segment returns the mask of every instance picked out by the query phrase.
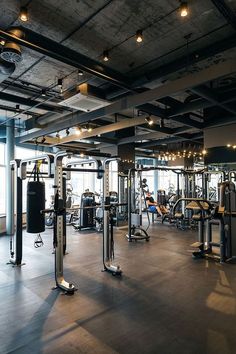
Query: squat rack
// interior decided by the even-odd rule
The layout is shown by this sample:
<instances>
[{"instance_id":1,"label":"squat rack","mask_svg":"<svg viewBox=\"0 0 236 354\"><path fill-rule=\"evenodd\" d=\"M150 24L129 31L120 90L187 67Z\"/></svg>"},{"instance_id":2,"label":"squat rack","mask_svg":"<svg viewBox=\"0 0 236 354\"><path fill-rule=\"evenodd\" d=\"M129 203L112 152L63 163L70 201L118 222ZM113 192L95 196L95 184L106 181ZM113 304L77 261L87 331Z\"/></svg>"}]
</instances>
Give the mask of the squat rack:
<instances>
[{"instance_id":1,"label":"squat rack","mask_svg":"<svg viewBox=\"0 0 236 354\"><path fill-rule=\"evenodd\" d=\"M56 154L54 162L55 162L54 186L55 190L55 202L57 199L57 203L55 211L54 235L55 259L55 278L57 286L68 293L74 293L75 289L74 284L68 282L64 279L63 268L63 213L67 210L64 208L63 197L63 172L92 172L98 174L99 178L103 178L103 200L102 204L104 216L103 241L103 259L104 269L110 272L114 275L120 275L121 271L120 266L113 265L112 260L113 258L111 234L109 228L109 201L106 196L109 196L109 163L115 159L113 158L105 159L102 164L100 160L94 160L97 164L97 168L93 169L75 168L70 165L81 165L80 161L69 162L66 167L63 167L63 158L68 157L77 156L67 152L60 152Z\"/></svg>"},{"instance_id":2,"label":"squat rack","mask_svg":"<svg viewBox=\"0 0 236 354\"><path fill-rule=\"evenodd\" d=\"M50 154L45 154L33 158L21 159L23 160L17 159L10 161L11 169L11 179L10 181L12 190L13 204L13 214L11 215L13 228L12 233L10 240L10 257L9 264L13 264L15 266L22 266L22 251L23 247L22 236L22 181L26 179L29 174L29 171L27 171L27 165L31 163L37 163L40 161L44 161L47 163L48 169L44 177L53 178L53 169L54 155ZM16 212L16 225L14 228L14 216Z\"/></svg>"}]
</instances>

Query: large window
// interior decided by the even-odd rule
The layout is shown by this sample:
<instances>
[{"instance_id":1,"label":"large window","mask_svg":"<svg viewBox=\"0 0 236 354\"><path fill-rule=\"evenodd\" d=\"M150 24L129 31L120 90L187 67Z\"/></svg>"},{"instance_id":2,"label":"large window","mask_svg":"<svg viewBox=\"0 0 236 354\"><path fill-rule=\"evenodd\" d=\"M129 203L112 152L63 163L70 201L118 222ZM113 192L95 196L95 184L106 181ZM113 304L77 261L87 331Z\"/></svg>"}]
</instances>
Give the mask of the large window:
<instances>
[{"instance_id":1,"label":"large window","mask_svg":"<svg viewBox=\"0 0 236 354\"><path fill-rule=\"evenodd\" d=\"M177 187L177 174L171 171L158 171L158 189L161 189L166 191L166 193L172 193L176 191Z\"/></svg>"},{"instance_id":2,"label":"large window","mask_svg":"<svg viewBox=\"0 0 236 354\"><path fill-rule=\"evenodd\" d=\"M5 214L6 207L5 206L6 197L5 193L6 189L6 180L5 176L6 172L5 161L5 144L1 143L0 144L0 181L1 185L0 202L0 214Z\"/></svg>"}]
</instances>

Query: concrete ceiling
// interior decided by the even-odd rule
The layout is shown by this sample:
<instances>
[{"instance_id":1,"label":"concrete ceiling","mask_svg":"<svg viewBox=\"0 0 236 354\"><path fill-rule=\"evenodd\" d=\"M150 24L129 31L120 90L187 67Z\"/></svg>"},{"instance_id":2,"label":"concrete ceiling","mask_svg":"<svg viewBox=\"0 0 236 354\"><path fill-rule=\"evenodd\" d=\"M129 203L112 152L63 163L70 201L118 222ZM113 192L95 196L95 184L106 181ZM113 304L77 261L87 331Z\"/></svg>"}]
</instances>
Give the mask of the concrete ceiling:
<instances>
[{"instance_id":1,"label":"concrete ceiling","mask_svg":"<svg viewBox=\"0 0 236 354\"><path fill-rule=\"evenodd\" d=\"M13 117L26 121L25 129L30 133L37 128L36 135L40 136L40 131L57 123L64 120L64 114L71 114L72 111L57 105L62 98L57 83L57 78L63 78L63 93L84 81L100 88L105 95L114 101L120 98L160 87L165 84L198 72L236 57L235 21L236 17L236 0L219 0L217 4L212 0L189 1L189 16L181 18L178 11L179 1L175 0L76 0L63 0L21 1L21 5L27 6L30 18L23 26L31 31L30 37L24 36L32 46L21 42L22 54L22 61L16 65L15 71L0 82L0 101L1 129L6 125L6 118ZM177 140L192 141L191 136L202 131L207 124L212 124L216 107L220 107L222 116L227 115L229 119L216 124L223 124L236 120L236 76L233 72L225 77L220 77L205 83L203 88L196 90L186 89L150 102L141 107L126 107L118 112L93 118L93 124L100 119L98 126L135 117L140 114L151 114L157 117L155 128L143 124L135 128L136 134L147 135L152 148L160 146L163 136L170 139L172 145L174 136ZM0 38L12 26L22 26L18 19L19 1L9 0L2 3L0 23ZM92 73L89 61L82 77L78 76L78 68L83 57L78 56L73 62L64 59L74 53L94 60ZM37 118L49 113L57 113L56 120L40 127ZM42 42L53 52L57 52L57 56L39 50L34 46L39 44L37 34L44 37ZM95 146L98 150L106 144L105 139L114 139L114 134L110 132L100 135L101 142ZM134 37L138 29L143 29L144 42L137 44ZM110 60L104 64L102 58L103 50L109 50ZM17 104L20 104L20 114L12 112ZM47 97L42 97L41 92L43 88L47 88ZM163 125L160 118L164 119L164 129L159 125ZM65 47L57 47L53 44L61 44ZM112 141L117 145L120 139ZM101 76L102 71L107 77Z\"/></svg>"}]
</instances>

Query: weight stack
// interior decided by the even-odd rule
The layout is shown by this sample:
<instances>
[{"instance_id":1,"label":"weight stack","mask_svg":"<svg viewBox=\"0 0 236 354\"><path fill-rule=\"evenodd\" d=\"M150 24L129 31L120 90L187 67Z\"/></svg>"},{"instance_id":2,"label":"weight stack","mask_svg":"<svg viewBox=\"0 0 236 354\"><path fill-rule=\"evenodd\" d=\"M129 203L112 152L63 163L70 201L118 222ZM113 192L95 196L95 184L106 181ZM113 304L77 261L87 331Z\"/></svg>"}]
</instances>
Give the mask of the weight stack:
<instances>
[{"instance_id":1,"label":"weight stack","mask_svg":"<svg viewBox=\"0 0 236 354\"><path fill-rule=\"evenodd\" d=\"M34 181L29 181L27 187L27 206L26 219L27 225L26 229L28 233L40 233L45 231L45 215L40 212L45 209L45 184L44 182Z\"/></svg>"}]
</instances>

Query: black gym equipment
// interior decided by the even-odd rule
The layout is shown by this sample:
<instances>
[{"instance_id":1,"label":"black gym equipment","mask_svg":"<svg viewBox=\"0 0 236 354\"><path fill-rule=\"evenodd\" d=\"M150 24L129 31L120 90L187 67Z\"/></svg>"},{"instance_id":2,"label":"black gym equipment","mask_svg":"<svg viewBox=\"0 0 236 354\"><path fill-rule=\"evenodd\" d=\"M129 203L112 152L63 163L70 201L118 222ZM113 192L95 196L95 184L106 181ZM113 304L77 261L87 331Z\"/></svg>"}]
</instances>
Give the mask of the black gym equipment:
<instances>
[{"instance_id":1,"label":"black gym equipment","mask_svg":"<svg viewBox=\"0 0 236 354\"><path fill-rule=\"evenodd\" d=\"M47 172L43 173L44 177L52 178L52 166L54 157L50 154L46 154L48 155L44 155L28 159L19 159L11 161L11 166L12 176L11 180L13 193L14 207L16 214L15 233L10 238L10 257L9 264L13 264L13 266L19 266L23 265L22 260L23 251L22 224L22 181L31 175L32 172L27 170L27 166L31 163L36 163L42 160L47 166ZM12 215L13 221L14 225L14 215Z\"/></svg>"},{"instance_id":2,"label":"black gym equipment","mask_svg":"<svg viewBox=\"0 0 236 354\"><path fill-rule=\"evenodd\" d=\"M14 234L10 236L10 259L8 264L12 264L14 266L19 266L23 265L22 262L22 179L18 175L18 170L20 166L20 160L11 161L11 179L13 194L14 209L16 210L16 222L14 230ZM13 219L13 226L14 224L14 215L12 215Z\"/></svg>"},{"instance_id":3,"label":"black gym equipment","mask_svg":"<svg viewBox=\"0 0 236 354\"><path fill-rule=\"evenodd\" d=\"M40 211L45 209L45 183L39 180L40 173L36 162L33 171L33 176L34 180L32 181L29 180L27 186L27 198L26 221L26 231L29 233L36 233L38 234L45 231L45 223L44 216Z\"/></svg>"},{"instance_id":4,"label":"black gym equipment","mask_svg":"<svg viewBox=\"0 0 236 354\"><path fill-rule=\"evenodd\" d=\"M82 230L85 229L92 229L96 227L95 216L96 218L95 210L93 207L96 205L95 200L95 194L92 192L85 192L81 195L80 212L80 216L79 223L80 224L76 225L76 229Z\"/></svg>"}]
</instances>

